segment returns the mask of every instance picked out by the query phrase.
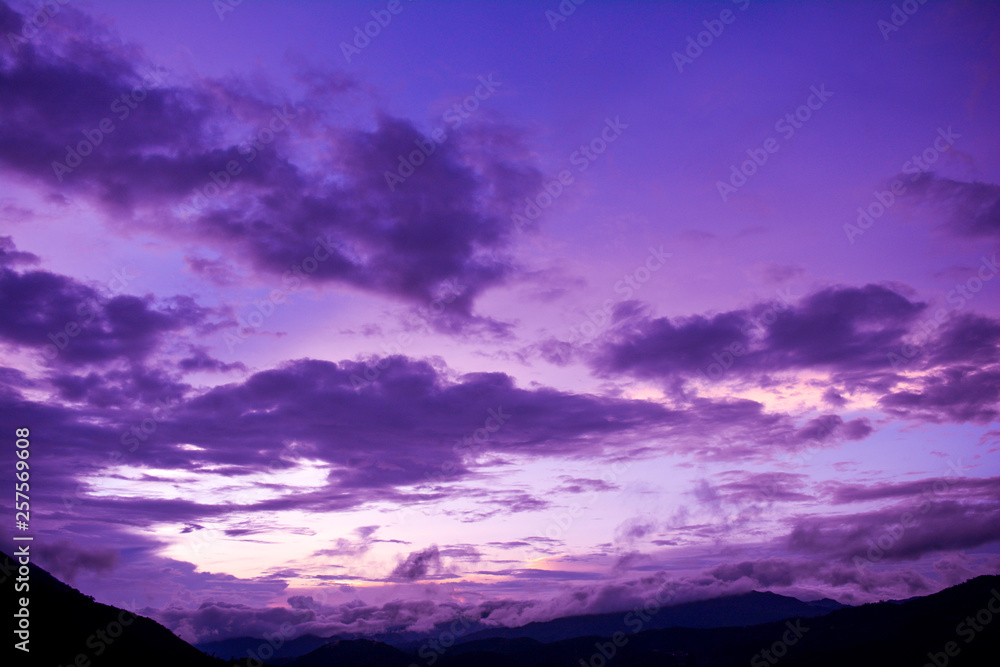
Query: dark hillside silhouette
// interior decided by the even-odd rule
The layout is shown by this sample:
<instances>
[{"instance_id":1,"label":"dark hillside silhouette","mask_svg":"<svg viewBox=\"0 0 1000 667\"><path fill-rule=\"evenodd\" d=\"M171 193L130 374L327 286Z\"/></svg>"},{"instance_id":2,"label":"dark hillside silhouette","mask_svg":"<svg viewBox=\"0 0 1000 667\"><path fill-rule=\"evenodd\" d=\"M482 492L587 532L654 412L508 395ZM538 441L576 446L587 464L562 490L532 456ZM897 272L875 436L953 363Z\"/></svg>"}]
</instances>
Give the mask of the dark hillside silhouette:
<instances>
[{"instance_id":1,"label":"dark hillside silhouette","mask_svg":"<svg viewBox=\"0 0 1000 667\"><path fill-rule=\"evenodd\" d=\"M276 667L475 667L576 667L586 665L613 667L680 666L714 667L779 665L797 667L912 665L916 667L992 667L1000 654L1000 576L982 576L926 597L839 608L833 601L804 602L770 593L755 593L666 607L641 631L628 634L623 614L570 617L521 627L482 631L442 651L429 651L426 645L399 647L371 639L324 639L308 636L288 643L289 650L308 651L296 657L278 656L267 663ZM254 661L229 662L206 655L152 620L97 602L32 564L30 585L31 655L17 657L15 664L61 667L77 664L79 654L96 667L224 667L235 664L262 667ZM13 613L18 595L13 588L16 565L7 554L0 554L0 575L9 614ZM241 638L217 643L237 650L263 640ZM779 617L761 624L760 617Z\"/></svg>"},{"instance_id":2,"label":"dark hillside silhouette","mask_svg":"<svg viewBox=\"0 0 1000 667\"><path fill-rule=\"evenodd\" d=\"M95 667L225 667L234 663L209 657L177 637L166 628L152 620L115 607L98 603L57 579L38 566L30 564L29 591L15 592L14 586L18 565L7 553L0 553L0 578L5 604L5 641L11 641L12 619L18 598L25 596L29 598L30 628L30 652L4 649L8 655L14 654L14 665L28 665L40 667L66 667L89 664ZM77 663L79 654L85 656Z\"/></svg>"}]
</instances>

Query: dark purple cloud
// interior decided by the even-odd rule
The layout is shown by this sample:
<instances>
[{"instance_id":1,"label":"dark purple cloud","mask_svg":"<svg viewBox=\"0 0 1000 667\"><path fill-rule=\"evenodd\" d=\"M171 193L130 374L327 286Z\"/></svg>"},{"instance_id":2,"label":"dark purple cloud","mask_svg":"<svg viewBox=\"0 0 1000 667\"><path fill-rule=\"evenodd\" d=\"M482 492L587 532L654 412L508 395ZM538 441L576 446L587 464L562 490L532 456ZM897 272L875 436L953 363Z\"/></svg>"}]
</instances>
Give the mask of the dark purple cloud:
<instances>
[{"instance_id":1,"label":"dark purple cloud","mask_svg":"<svg viewBox=\"0 0 1000 667\"><path fill-rule=\"evenodd\" d=\"M1000 321L989 317L973 313L957 313L944 323L937 332L934 339L924 344L923 349L926 367L932 368L957 364L967 364L982 368L1000 362Z\"/></svg>"},{"instance_id":2,"label":"dark purple cloud","mask_svg":"<svg viewBox=\"0 0 1000 667\"><path fill-rule=\"evenodd\" d=\"M615 490L619 488L616 484L601 479L579 478L564 475L559 478L563 481L554 491L558 493L574 493L572 494L603 492Z\"/></svg>"},{"instance_id":3,"label":"dark purple cloud","mask_svg":"<svg viewBox=\"0 0 1000 667\"><path fill-rule=\"evenodd\" d=\"M166 372L139 365L132 365L126 370L110 370L102 373L92 372L85 374L54 373L49 379L59 398L68 403L85 403L98 408L118 408L132 406L151 406L159 402L173 402L179 400L191 387Z\"/></svg>"},{"instance_id":4,"label":"dark purple cloud","mask_svg":"<svg viewBox=\"0 0 1000 667\"><path fill-rule=\"evenodd\" d=\"M834 502L842 503L878 500L894 501L891 506L854 514L808 517L797 520L788 538L788 546L795 551L824 555L856 565L861 558L864 566L877 562L920 558L928 554L974 548L1000 540L1000 478L976 479L951 477L865 489L852 484L834 491Z\"/></svg>"},{"instance_id":5,"label":"dark purple cloud","mask_svg":"<svg viewBox=\"0 0 1000 667\"><path fill-rule=\"evenodd\" d=\"M106 363L118 359L139 362L157 347L166 333L197 327L206 321L209 312L186 295L160 300L126 295L108 296L71 278L41 270L18 271L0 266L0 339L37 350L51 363L72 366Z\"/></svg>"},{"instance_id":6,"label":"dark purple cloud","mask_svg":"<svg viewBox=\"0 0 1000 667\"><path fill-rule=\"evenodd\" d=\"M81 571L88 571L98 574L105 575L113 571L118 562L119 552L114 549L80 547L66 540L50 543L45 541L37 545L36 550L38 563L52 574L68 582L72 583Z\"/></svg>"},{"instance_id":7,"label":"dark purple cloud","mask_svg":"<svg viewBox=\"0 0 1000 667\"><path fill-rule=\"evenodd\" d=\"M438 573L442 567L441 557L437 546L433 545L422 550L412 552L395 567L389 577L390 579L407 580L418 580L426 578L430 574Z\"/></svg>"},{"instance_id":8,"label":"dark purple cloud","mask_svg":"<svg viewBox=\"0 0 1000 667\"><path fill-rule=\"evenodd\" d=\"M516 264L508 251L515 233L509 218L515 207L540 186L540 174L526 157L518 131L486 120L470 122L438 144L408 122L379 112L369 128L331 126L328 109L357 104L356 88L338 75L336 86L322 85L326 95L298 103L255 96L250 85L235 80L182 83L157 70L136 47L112 46L116 40L75 12L64 11L65 30L49 30L0 62L0 165L71 195L92 197L114 212L119 225L170 235L224 254L210 266L202 257L191 257L191 267L224 280L241 261L287 281L304 279L337 282L427 306L437 301L447 305L436 319L444 318L443 328L461 331L469 323L496 329L501 324L472 318L473 301L482 291L507 279ZM437 148L405 182L390 189L384 174L397 169L400 155L409 155L423 145ZM94 143L100 142L79 159L67 157L67 146ZM23 18L3 4L4 23L16 32ZM308 158L295 150L293 139L313 146ZM303 75L311 85L318 81L316 73ZM155 209L155 224L142 222ZM233 134L257 141L231 141ZM100 130L103 118L112 131Z\"/></svg>"},{"instance_id":9,"label":"dark purple cloud","mask_svg":"<svg viewBox=\"0 0 1000 667\"><path fill-rule=\"evenodd\" d=\"M460 618L475 620L489 626L520 626L530 622L582 614L624 612L656 599L662 604L675 604L766 589L797 593L808 599L832 595L843 603L858 604L879 599L901 599L938 590L941 584L908 567L893 570L859 569L838 563L767 556L722 564L684 576L656 569L640 577L605 581L595 573L532 570L482 571L481 575L517 576L540 583L553 580L562 582L559 593L545 600L512 598L490 599L475 603L460 603L439 595L444 592L425 585L426 598L419 600L397 600L379 605L357 601L335 603L308 596L290 596L289 607L270 607L268 613L255 616L247 605L207 602L197 609L170 609L156 617L183 636L196 636L202 641L232 636L265 635L287 622L294 637L300 634L371 633L405 630L426 632ZM974 574L990 571L979 565L939 560L943 569L959 567ZM639 554L626 554L632 559L646 560Z\"/></svg>"},{"instance_id":10,"label":"dark purple cloud","mask_svg":"<svg viewBox=\"0 0 1000 667\"><path fill-rule=\"evenodd\" d=\"M927 479L902 483L867 486L848 484L838 484L834 486L831 500L835 503L849 503L923 496L932 496L943 492L959 493L968 492L970 496L983 496L988 498L992 495L1000 495L1000 478L966 478L954 476ZM960 471L958 466L952 463L956 476Z\"/></svg>"},{"instance_id":11,"label":"dark purple cloud","mask_svg":"<svg viewBox=\"0 0 1000 667\"><path fill-rule=\"evenodd\" d=\"M857 568L838 562L794 559L777 557L766 557L758 559L724 564L715 567L706 574L733 587L741 586L757 590L772 588L814 597L819 593L825 596L831 596L844 604L858 604L880 599L901 599L933 592L941 586L914 569L900 568L888 571L882 571L872 568Z\"/></svg>"},{"instance_id":12,"label":"dark purple cloud","mask_svg":"<svg viewBox=\"0 0 1000 667\"><path fill-rule=\"evenodd\" d=\"M881 409L895 416L933 422L945 421L987 423L997 417L999 399L1000 321L983 315L962 312L946 313L939 328L929 330L919 317L926 307L885 286L870 285L862 288L830 287L801 299L798 303L761 303L750 308L713 315L671 319L640 316L604 336L589 359L599 376L625 375L662 381L669 389L686 379L727 380L769 387L772 373L808 369L828 372L831 385L824 390L825 401L837 407L845 405L844 394L859 390L877 392ZM865 438L873 429L867 421L858 418L838 429L843 437L853 440ZM909 355L904 366L923 374L903 391L895 389L903 379L897 372L901 349ZM801 435L806 438L810 428L824 433L829 427L818 422L804 428Z\"/></svg>"},{"instance_id":13,"label":"dark purple cloud","mask_svg":"<svg viewBox=\"0 0 1000 667\"><path fill-rule=\"evenodd\" d=\"M985 238L1000 241L1000 186L992 183L960 181L938 175L931 172L925 172L913 180L906 194L907 198L932 207L943 213L945 221L941 226L947 231L956 236L973 239Z\"/></svg>"},{"instance_id":14,"label":"dark purple cloud","mask_svg":"<svg viewBox=\"0 0 1000 667\"><path fill-rule=\"evenodd\" d=\"M545 388L521 389L504 373L475 373L456 377L446 369L403 357L389 357L375 381L358 383L367 366L363 361L328 362L302 359L242 380L199 392L163 372L141 365L84 374L54 374L44 386L61 397L63 404L40 404L24 397L24 376L10 375L0 398L1 415L17 415L52 440L47 457L39 462L37 500L53 508L52 520L81 518L110 524L119 521L126 506L133 525L166 522L194 524L240 512L347 509L378 500L414 505L453 496L475 499L475 505L456 511L461 521L479 521L501 514L543 510L549 501L517 489L467 489L458 482L478 479L480 465L490 465L506 456L592 458L652 455L649 440L668 442L673 450L727 460L770 456L836 441L852 428L835 415L801 425L788 415L766 413L758 402L698 399L674 409L650 402L567 393ZM99 495L79 481L85 477L117 478L116 466L124 464L240 478L293 468L303 456L330 466L323 485L285 494L263 482L260 486L271 498L235 505L203 497L196 500ZM569 480L563 491L603 489L591 480ZM0 426L12 429L21 424L0 416ZM362 547L351 542L328 549L355 550Z\"/></svg>"},{"instance_id":15,"label":"dark purple cloud","mask_svg":"<svg viewBox=\"0 0 1000 667\"><path fill-rule=\"evenodd\" d=\"M12 266L18 264L37 264L41 261L39 257L31 253L18 251L14 242L11 236L0 236L0 267L7 266Z\"/></svg>"},{"instance_id":16,"label":"dark purple cloud","mask_svg":"<svg viewBox=\"0 0 1000 667\"><path fill-rule=\"evenodd\" d=\"M962 367L942 370L924 379L919 391L902 391L890 393L880 399L879 404L889 413L895 416L932 422L971 422L981 424L988 424L996 419L1000 412L997 405L1000 400L1000 369L978 370L971 367Z\"/></svg>"},{"instance_id":17,"label":"dark purple cloud","mask_svg":"<svg viewBox=\"0 0 1000 667\"><path fill-rule=\"evenodd\" d=\"M695 494L701 502L724 502L732 504L742 504L784 502L800 502L814 499L813 495L805 492L806 476L802 474L782 472L753 473L745 471L732 470L718 474L718 482Z\"/></svg>"},{"instance_id":18,"label":"dark purple cloud","mask_svg":"<svg viewBox=\"0 0 1000 667\"><path fill-rule=\"evenodd\" d=\"M924 307L885 287L869 285L863 288L843 287L828 288L803 298L796 304L777 302L757 304L751 308L708 316L694 316L686 318L640 318L628 327L620 327L604 340L592 361L594 368L601 374L621 373L647 378L667 379L673 376L691 376L699 373L712 380L728 372L738 375L807 368L823 368L838 371L875 370L889 367L885 351L892 345L898 345Z\"/></svg>"},{"instance_id":19,"label":"dark purple cloud","mask_svg":"<svg viewBox=\"0 0 1000 667\"><path fill-rule=\"evenodd\" d=\"M720 565L711 571L711 575L723 581L735 581L741 578L746 577L765 587L776 586L790 586L796 579L796 568L789 562L783 559L772 558L758 561L746 561L739 563Z\"/></svg>"},{"instance_id":20,"label":"dark purple cloud","mask_svg":"<svg viewBox=\"0 0 1000 667\"><path fill-rule=\"evenodd\" d=\"M177 365L180 370L185 372L200 371L215 371L219 372L242 371L247 371L246 365L241 362L226 363L212 357L208 353L204 348L195 348L191 350L191 355L180 360Z\"/></svg>"},{"instance_id":21,"label":"dark purple cloud","mask_svg":"<svg viewBox=\"0 0 1000 667\"><path fill-rule=\"evenodd\" d=\"M667 318L645 319L628 328L620 327L603 347L593 363L597 370L603 373L626 373L648 378L666 378L676 374L692 374L712 363L712 354L722 352L732 344L746 346L749 336L742 330L746 322L746 312L733 312L710 317L696 316L671 320Z\"/></svg>"}]
</instances>

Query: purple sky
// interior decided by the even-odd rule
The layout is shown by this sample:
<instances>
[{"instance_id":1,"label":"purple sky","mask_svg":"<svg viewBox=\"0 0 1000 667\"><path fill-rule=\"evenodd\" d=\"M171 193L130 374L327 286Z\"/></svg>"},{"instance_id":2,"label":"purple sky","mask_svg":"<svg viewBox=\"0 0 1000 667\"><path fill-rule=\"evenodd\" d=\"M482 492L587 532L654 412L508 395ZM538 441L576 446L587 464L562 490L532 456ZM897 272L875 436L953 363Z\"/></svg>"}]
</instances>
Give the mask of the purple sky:
<instances>
[{"instance_id":1,"label":"purple sky","mask_svg":"<svg viewBox=\"0 0 1000 667\"><path fill-rule=\"evenodd\" d=\"M925 594L1000 567L1000 128L1000 14L988 3L934 1L894 16L892 3L585 3L557 22L559 3L303 2L183 2L66 1L52 17L0 0L0 431L11 445L15 428L32 429L32 524L37 562L102 602L144 610L190 641L268 632L289 621L301 632L421 630L465 612L502 624L631 607L665 586L681 601L755 589L852 603ZM392 19L366 43L353 41L374 13Z\"/></svg>"}]
</instances>

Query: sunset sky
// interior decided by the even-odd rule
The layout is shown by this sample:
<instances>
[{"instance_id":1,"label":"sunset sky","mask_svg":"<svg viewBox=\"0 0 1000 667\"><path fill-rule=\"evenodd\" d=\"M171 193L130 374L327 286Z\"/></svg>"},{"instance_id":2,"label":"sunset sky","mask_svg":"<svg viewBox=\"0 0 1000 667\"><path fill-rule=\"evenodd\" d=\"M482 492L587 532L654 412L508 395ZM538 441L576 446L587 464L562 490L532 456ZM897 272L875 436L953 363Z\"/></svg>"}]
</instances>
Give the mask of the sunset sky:
<instances>
[{"instance_id":1,"label":"sunset sky","mask_svg":"<svg viewBox=\"0 0 1000 667\"><path fill-rule=\"evenodd\" d=\"M896 3L601 2L497 2L55 1L39 15L35 3L0 2L0 417L5 475L13 475L15 428L31 429L31 494L34 561L99 601L144 611L190 642L265 633L287 622L304 634L422 629L464 613L509 626L569 614L628 609L664 589L680 602L754 589L852 603L921 595L1000 568L1000 16L991 2ZM4 522L5 549L13 549L11 518Z\"/></svg>"}]
</instances>

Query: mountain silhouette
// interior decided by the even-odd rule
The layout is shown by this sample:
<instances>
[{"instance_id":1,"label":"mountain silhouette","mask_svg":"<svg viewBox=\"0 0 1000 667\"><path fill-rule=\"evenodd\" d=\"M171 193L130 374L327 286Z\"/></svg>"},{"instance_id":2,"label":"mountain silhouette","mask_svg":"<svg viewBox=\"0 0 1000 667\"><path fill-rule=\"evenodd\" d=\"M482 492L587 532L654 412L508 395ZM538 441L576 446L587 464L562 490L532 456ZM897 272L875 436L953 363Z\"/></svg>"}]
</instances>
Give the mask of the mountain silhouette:
<instances>
[{"instance_id":1,"label":"mountain silhouette","mask_svg":"<svg viewBox=\"0 0 1000 667\"><path fill-rule=\"evenodd\" d=\"M283 658L293 658L304 655L326 645L338 638L328 637L321 637L311 634L307 634L293 639L286 639L279 637L270 641L265 638L245 636L216 641L195 643L195 647L206 654L218 656L225 659L234 658L244 658L252 656L259 656L262 646L266 645L270 647L272 655L270 661L276 664Z\"/></svg>"},{"instance_id":2,"label":"mountain silhouette","mask_svg":"<svg viewBox=\"0 0 1000 667\"><path fill-rule=\"evenodd\" d=\"M413 662L413 656L387 644L365 639L356 639L352 640L335 640L295 660L291 664L297 667L406 667Z\"/></svg>"},{"instance_id":3,"label":"mountain silhouette","mask_svg":"<svg viewBox=\"0 0 1000 667\"><path fill-rule=\"evenodd\" d=\"M844 606L831 600L811 603L769 592L755 592L678 604L662 608L641 625L642 629L659 629L671 627L706 628L753 625L790 618L819 616ZM565 617L543 622L535 622L515 628L498 627L473 633L459 639L457 643L465 643L482 639L523 637L545 642L550 642L587 635L608 636L618 631L630 631L630 627L622 621L628 610L622 612ZM640 619L633 613L631 628L635 628Z\"/></svg>"},{"instance_id":4,"label":"mountain silhouette","mask_svg":"<svg viewBox=\"0 0 1000 667\"><path fill-rule=\"evenodd\" d=\"M502 664L511 667L564 667L584 665L606 665L610 667L680 666L717 667L744 666L819 667L913 665L939 667L994 667L1000 654L1000 614L989 610L989 605L1000 611L1000 576L983 576L935 594L902 602L884 602L833 610L824 615L738 627L653 629L618 636L617 645L610 636L583 636L546 643L503 642L496 639L475 640L450 648L434 663L434 667L470 667ZM969 616L983 619L996 617L992 625L983 623L979 632L963 624Z\"/></svg>"},{"instance_id":5,"label":"mountain silhouette","mask_svg":"<svg viewBox=\"0 0 1000 667\"><path fill-rule=\"evenodd\" d=\"M115 607L98 603L57 579L33 563L29 565L29 590L15 591L18 564L7 554L0 551L0 582L5 600L6 641L11 641L11 618L19 610L19 598L27 597L30 627L29 653L9 648L16 664L43 667L66 667L89 664L95 667L224 667L235 663L210 657L185 642L161 625L152 620Z\"/></svg>"},{"instance_id":6,"label":"mountain silhouette","mask_svg":"<svg viewBox=\"0 0 1000 667\"><path fill-rule=\"evenodd\" d=\"M916 667L992 667L1000 654L1000 575L982 576L925 597L845 607L831 600L805 602L771 593L756 592L664 608L639 628L626 622L628 612L563 618L516 628L494 628L442 643L440 634L413 646L411 632L404 647L364 638L327 639L306 635L277 648L266 664L276 667L528 667L673 667L771 666L798 667L912 665ZM93 600L32 564L30 568L30 654L15 655L15 665L121 667L261 667L261 663L247 658L235 662L205 655L154 621ZM17 565L7 554L0 553L0 580L10 615L24 593L13 591ZM208 644L224 651L257 650L265 640L240 638Z\"/></svg>"},{"instance_id":7,"label":"mountain silhouette","mask_svg":"<svg viewBox=\"0 0 1000 667\"><path fill-rule=\"evenodd\" d=\"M444 650L431 650L428 643L404 653L378 641L340 641L337 650L320 649L300 658L280 662L291 667L328 667L376 665L407 667L576 667L583 665L614 667L766 667L823 667L904 665L942 667L994 667L1000 654L1000 615L989 608L1000 610L1000 576L983 576L926 597L845 607L828 600L805 604L807 614L765 623L739 623L737 615L758 601L766 607L758 613L778 613L789 604L789 598L769 593L756 593L663 609L663 624L686 615L693 622L736 621L728 627L688 627L650 628L629 635L624 626L624 614L617 614L619 630L589 636L583 631L573 637L544 642L530 637L471 637ZM569 633L574 622L583 630L596 624L607 628L606 615L574 617L509 629L539 635ZM979 618L979 632L967 624L967 617ZM995 617L995 626L983 621Z\"/></svg>"}]
</instances>

